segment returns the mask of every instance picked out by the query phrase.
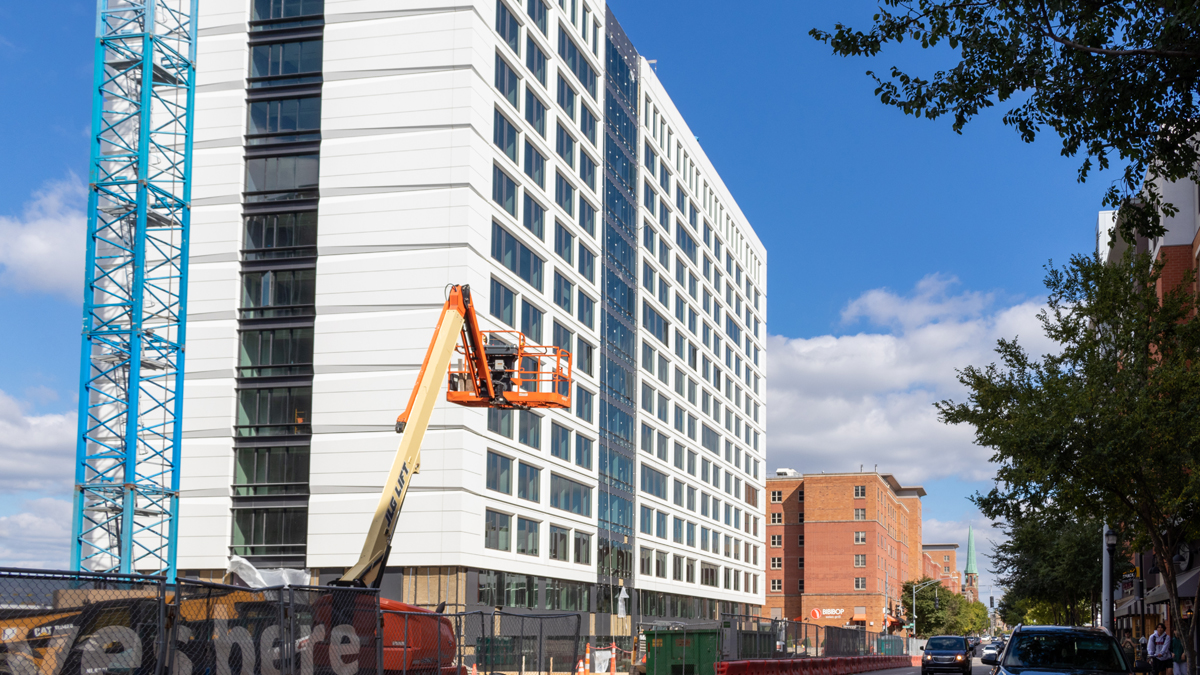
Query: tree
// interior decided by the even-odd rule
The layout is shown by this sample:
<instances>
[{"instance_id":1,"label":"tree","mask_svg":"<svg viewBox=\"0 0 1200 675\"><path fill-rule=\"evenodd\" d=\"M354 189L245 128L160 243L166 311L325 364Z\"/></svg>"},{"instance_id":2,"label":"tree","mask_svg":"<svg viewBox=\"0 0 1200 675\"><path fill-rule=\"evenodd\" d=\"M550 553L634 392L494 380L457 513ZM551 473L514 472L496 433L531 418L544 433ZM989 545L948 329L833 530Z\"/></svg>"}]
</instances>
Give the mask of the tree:
<instances>
[{"instance_id":1,"label":"tree","mask_svg":"<svg viewBox=\"0 0 1200 675\"><path fill-rule=\"evenodd\" d=\"M1007 588L1007 596L1013 600L1020 598L1036 603L1044 603L1055 618L1048 622L1078 625L1088 622L1101 593L1102 563L1099 541L1104 526L1097 520L1081 521L1067 517L1053 509L1035 508L1029 511L1012 514L1012 520L999 524L1006 537L1002 543L996 545L990 557L1000 584ZM1003 507L983 497L973 499L985 512L999 512ZM1119 577L1129 566L1119 553L1115 558L1114 576Z\"/></svg>"},{"instance_id":2,"label":"tree","mask_svg":"<svg viewBox=\"0 0 1200 675\"><path fill-rule=\"evenodd\" d=\"M863 32L838 23L832 32L814 29L809 33L842 56L876 56L888 45L909 39L927 49L945 44L957 55L957 63L926 78L893 67L884 78L869 70L881 102L915 116L935 119L950 114L957 133L980 112L999 104L1011 104L1002 119L1030 143L1047 127L1060 135L1063 156L1085 155L1077 177L1083 182L1094 168L1108 169L1113 155L1126 162L1121 179L1108 190L1104 203L1120 210L1123 231L1152 237L1163 233L1159 211L1172 215L1176 209L1163 201L1150 177L1173 181L1198 176L1200 153L1196 138L1200 128L1200 5L1190 0L1121 0L1080 2L1071 0L883 0L870 29Z\"/></svg>"},{"instance_id":3,"label":"tree","mask_svg":"<svg viewBox=\"0 0 1200 675\"><path fill-rule=\"evenodd\" d=\"M939 583L935 583L916 591L916 619L915 634L919 637L927 637L938 633L945 622L946 612L946 599L953 594ZM913 581L904 582L902 593L902 602L906 617L913 618ZM918 585L931 581L930 577L925 577L914 583Z\"/></svg>"},{"instance_id":4,"label":"tree","mask_svg":"<svg viewBox=\"0 0 1200 675\"><path fill-rule=\"evenodd\" d=\"M1127 253L1119 264L1105 265L1096 257L1075 256L1064 269L1049 267L1044 281L1049 291L1048 306L1039 316L1045 333L1059 344L1060 351L1035 360L1014 340L999 340L997 351L1001 364L960 370L959 381L969 389L967 403L941 402L936 405L944 423L973 425L977 444L990 448L997 471L994 488L976 499L985 515L1014 524L1030 514L1047 513L1084 522L1122 523L1134 549L1151 549L1166 577L1174 625L1185 630L1189 664L1195 664L1195 625L1185 625L1180 614L1176 566L1171 561L1180 545L1197 536L1200 495L1200 325L1190 275L1172 290L1157 293L1163 267L1146 256Z\"/></svg>"}]
</instances>

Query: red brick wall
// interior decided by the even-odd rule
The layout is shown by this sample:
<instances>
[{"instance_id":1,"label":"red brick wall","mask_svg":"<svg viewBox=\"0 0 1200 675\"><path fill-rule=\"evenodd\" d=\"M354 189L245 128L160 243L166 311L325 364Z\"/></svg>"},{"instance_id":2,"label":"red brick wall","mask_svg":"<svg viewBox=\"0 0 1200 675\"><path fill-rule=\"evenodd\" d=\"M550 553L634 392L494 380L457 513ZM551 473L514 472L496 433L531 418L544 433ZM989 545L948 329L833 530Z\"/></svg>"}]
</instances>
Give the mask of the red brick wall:
<instances>
[{"instance_id":1,"label":"red brick wall","mask_svg":"<svg viewBox=\"0 0 1200 675\"><path fill-rule=\"evenodd\" d=\"M1186 272L1194 269L1195 261L1193 254L1193 247L1189 245L1178 245L1176 246L1164 246L1160 248L1158 259L1165 263L1163 271L1158 283L1157 291L1160 302L1164 295L1180 285ZM1190 286L1194 293L1195 287L1194 282Z\"/></svg>"}]
</instances>

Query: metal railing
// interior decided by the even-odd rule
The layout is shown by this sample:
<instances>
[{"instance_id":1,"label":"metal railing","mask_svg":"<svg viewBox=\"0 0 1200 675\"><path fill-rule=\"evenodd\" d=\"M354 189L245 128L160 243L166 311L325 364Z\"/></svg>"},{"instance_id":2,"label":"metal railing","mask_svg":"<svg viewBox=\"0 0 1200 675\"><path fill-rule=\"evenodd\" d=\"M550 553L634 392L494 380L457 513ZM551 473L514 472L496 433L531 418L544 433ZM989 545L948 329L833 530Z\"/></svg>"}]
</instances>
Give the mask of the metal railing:
<instances>
[{"instance_id":1,"label":"metal railing","mask_svg":"<svg viewBox=\"0 0 1200 675\"><path fill-rule=\"evenodd\" d=\"M727 624L725 639L734 641L724 649L730 660L837 656L861 656L876 655L899 656L908 655L907 643L903 637L851 628L820 626L802 622L745 615L722 615L723 622Z\"/></svg>"}]
</instances>

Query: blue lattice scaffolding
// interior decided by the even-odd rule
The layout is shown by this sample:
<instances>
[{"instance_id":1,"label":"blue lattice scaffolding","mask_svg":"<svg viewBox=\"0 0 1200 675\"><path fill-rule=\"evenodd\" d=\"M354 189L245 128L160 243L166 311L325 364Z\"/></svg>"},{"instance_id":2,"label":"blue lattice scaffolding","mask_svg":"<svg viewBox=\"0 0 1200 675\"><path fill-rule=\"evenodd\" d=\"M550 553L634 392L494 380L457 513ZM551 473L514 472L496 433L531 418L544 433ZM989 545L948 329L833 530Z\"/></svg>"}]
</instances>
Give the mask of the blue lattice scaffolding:
<instances>
[{"instance_id":1,"label":"blue lattice scaffolding","mask_svg":"<svg viewBox=\"0 0 1200 675\"><path fill-rule=\"evenodd\" d=\"M72 569L175 574L185 329L197 0L99 0L95 63L86 280L72 551Z\"/></svg>"}]
</instances>

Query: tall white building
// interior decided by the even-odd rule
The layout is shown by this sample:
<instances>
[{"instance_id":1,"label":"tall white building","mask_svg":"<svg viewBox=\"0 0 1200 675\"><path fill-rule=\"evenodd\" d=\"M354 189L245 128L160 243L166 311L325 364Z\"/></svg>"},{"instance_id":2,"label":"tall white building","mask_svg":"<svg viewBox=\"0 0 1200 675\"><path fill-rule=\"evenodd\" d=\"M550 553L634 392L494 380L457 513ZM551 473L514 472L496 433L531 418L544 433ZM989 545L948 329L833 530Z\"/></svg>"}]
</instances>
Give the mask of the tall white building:
<instances>
[{"instance_id":1,"label":"tall white building","mask_svg":"<svg viewBox=\"0 0 1200 675\"><path fill-rule=\"evenodd\" d=\"M490 413L439 403L394 541L384 592L406 602L588 612L593 636L628 636L642 618L713 619L719 611L755 613L763 603L761 495L764 483L766 251L654 74L602 3L589 0L481 0L464 4L371 0L207 0L201 3L179 569L193 576L218 576L233 553L265 566L305 567L327 581L355 562L396 448L393 421L406 402L450 283L469 284L486 329L522 331L535 342L564 346L575 355L574 410ZM630 617L615 618L623 596Z\"/></svg>"}]
</instances>

